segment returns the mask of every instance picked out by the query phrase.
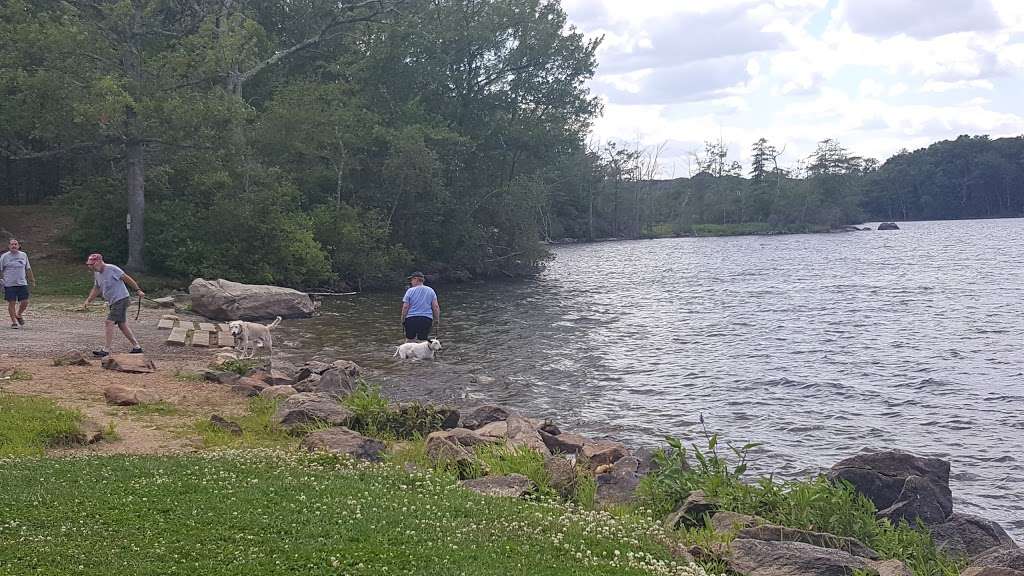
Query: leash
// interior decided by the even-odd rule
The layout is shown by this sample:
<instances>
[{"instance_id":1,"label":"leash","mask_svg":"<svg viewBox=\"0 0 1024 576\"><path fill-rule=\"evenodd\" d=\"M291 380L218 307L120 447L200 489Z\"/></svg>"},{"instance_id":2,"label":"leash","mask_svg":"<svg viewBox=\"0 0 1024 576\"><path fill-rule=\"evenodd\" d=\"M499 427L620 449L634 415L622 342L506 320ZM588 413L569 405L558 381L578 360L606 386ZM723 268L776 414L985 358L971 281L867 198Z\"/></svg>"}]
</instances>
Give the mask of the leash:
<instances>
[{"instance_id":1,"label":"leash","mask_svg":"<svg viewBox=\"0 0 1024 576\"><path fill-rule=\"evenodd\" d=\"M135 321L138 322L141 313L142 303L144 297L143 296L139 296L138 300L137 313L136 311Z\"/></svg>"}]
</instances>

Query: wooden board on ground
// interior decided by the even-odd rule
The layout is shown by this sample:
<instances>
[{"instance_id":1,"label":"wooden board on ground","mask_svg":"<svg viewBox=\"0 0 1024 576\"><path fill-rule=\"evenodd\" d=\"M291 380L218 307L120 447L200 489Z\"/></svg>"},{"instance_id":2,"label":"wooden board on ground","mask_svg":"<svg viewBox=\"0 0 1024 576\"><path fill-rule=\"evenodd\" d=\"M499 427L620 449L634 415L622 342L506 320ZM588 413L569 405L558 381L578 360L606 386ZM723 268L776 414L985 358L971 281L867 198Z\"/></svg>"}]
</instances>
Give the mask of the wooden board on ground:
<instances>
[{"instance_id":1,"label":"wooden board on ground","mask_svg":"<svg viewBox=\"0 0 1024 576\"><path fill-rule=\"evenodd\" d=\"M185 345L188 335L188 331L185 327L179 326L172 329L170 334L167 339L167 344Z\"/></svg>"},{"instance_id":2,"label":"wooden board on ground","mask_svg":"<svg viewBox=\"0 0 1024 576\"><path fill-rule=\"evenodd\" d=\"M211 332L200 330L196 330L198 331L193 332L192 339L192 345L200 347L208 347L210 344L210 340Z\"/></svg>"},{"instance_id":3,"label":"wooden board on ground","mask_svg":"<svg viewBox=\"0 0 1024 576\"><path fill-rule=\"evenodd\" d=\"M198 328L200 331L209 332L214 332L216 329L214 323L208 323L200 322Z\"/></svg>"},{"instance_id":4,"label":"wooden board on ground","mask_svg":"<svg viewBox=\"0 0 1024 576\"><path fill-rule=\"evenodd\" d=\"M223 331L217 333L218 341L219 346L224 347L235 347L234 339L229 332Z\"/></svg>"},{"instance_id":5,"label":"wooden board on ground","mask_svg":"<svg viewBox=\"0 0 1024 576\"><path fill-rule=\"evenodd\" d=\"M156 327L159 329L173 329L175 322L175 320L169 319L161 319Z\"/></svg>"},{"instance_id":6,"label":"wooden board on ground","mask_svg":"<svg viewBox=\"0 0 1024 576\"><path fill-rule=\"evenodd\" d=\"M196 330L196 323L192 321L188 321L180 320L178 323L178 327L183 328L187 330Z\"/></svg>"},{"instance_id":7,"label":"wooden board on ground","mask_svg":"<svg viewBox=\"0 0 1024 576\"><path fill-rule=\"evenodd\" d=\"M222 323L217 326L219 331L224 333L228 333L230 332L230 328L229 324L225 323Z\"/></svg>"}]
</instances>

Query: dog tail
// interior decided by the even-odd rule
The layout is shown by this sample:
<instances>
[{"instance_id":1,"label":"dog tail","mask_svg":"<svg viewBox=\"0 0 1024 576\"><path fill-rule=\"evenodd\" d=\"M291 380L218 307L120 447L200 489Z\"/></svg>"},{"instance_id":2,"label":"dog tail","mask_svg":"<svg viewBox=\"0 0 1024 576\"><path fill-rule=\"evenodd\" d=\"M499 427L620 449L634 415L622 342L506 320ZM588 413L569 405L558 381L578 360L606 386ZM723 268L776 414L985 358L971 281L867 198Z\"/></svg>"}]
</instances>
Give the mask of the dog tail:
<instances>
[{"instance_id":1,"label":"dog tail","mask_svg":"<svg viewBox=\"0 0 1024 576\"><path fill-rule=\"evenodd\" d=\"M395 352L393 356L393 358L398 358L399 356L399 349L400 349L397 345L395 348Z\"/></svg>"},{"instance_id":2,"label":"dog tail","mask_svg":"<svg viewBox=\"0 0 1024 576\"><path fill-rule=\"evenodd\" d=\"M277 316L275 320L270 324L267 327L271 329L279 325L282 320L281 316Z\"/></svg>"}]
</instances>

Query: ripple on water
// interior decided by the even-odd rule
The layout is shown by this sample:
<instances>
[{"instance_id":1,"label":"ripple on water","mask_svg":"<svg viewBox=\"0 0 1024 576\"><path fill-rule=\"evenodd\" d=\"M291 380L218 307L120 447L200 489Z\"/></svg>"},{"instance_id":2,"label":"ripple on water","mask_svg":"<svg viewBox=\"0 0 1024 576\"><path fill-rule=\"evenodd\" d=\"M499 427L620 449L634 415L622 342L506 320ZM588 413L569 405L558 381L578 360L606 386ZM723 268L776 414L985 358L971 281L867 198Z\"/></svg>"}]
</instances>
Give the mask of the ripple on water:
<instances>
[{"instance_id":1,"label":"ripple on water","mask_svg":"<svg viewBox=\"0 0 1024 576\"><path fill-rule=\"evenodd\" d=\"M1019 415L1024 395L1024 351L1020 339L1024 302L1024 219L942 223L908 222L895 234L672 239L558 247L547 271L533 282L442 286L437 290L446 316L442 341L455 352L434 363L393 363L389 356L402 337L393 322L402 294L364 295L326 303L323 316L279 326L284 357L350 358L379 373L387 391L401 397L502 403L592 435L610 435L637 445L658 446L666 433L699 443L703 436L697 415L703 412L709 429L734 442L763 441L751 468L791 478L813 474L866 447L948 455L958 508L992 518L1021 540L1024 535L1024 463L1013 456L1024 443L1024 423ZM469 372L499 378L488 386L469 383Z\"/></svg>"}]
</instances>

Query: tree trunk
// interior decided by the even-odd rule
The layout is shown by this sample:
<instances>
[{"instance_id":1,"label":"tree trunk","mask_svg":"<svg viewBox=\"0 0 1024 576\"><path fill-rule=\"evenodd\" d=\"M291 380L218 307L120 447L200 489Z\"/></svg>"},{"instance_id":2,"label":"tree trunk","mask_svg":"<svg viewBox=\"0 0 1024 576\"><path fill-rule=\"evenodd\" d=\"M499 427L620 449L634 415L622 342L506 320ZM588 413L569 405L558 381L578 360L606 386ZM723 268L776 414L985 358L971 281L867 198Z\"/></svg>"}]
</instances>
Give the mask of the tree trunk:
<instances>
[{"instance_id":1,"label":"tree trunk","mask_svg":"<svg viewBox=\"0 0 1024 576\"><path fill-rule=\"evenodd\" d=\"M132 271L145 271L145 265L143 253L144 241L144 218L145 208L144 185L144 146L142 142L133 142L127 146L127 173L129 226L128 235L128 260L125 268Z\"/></svg>"}]
</instances>

